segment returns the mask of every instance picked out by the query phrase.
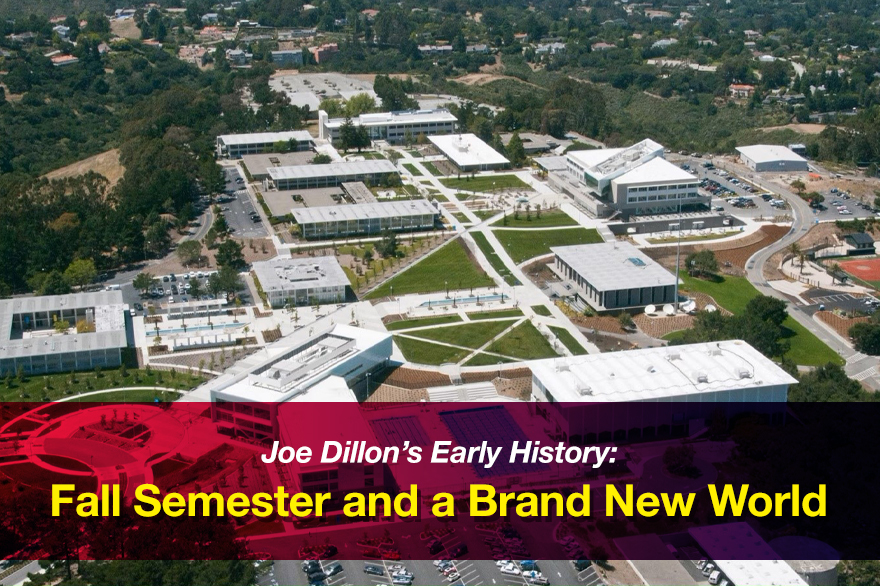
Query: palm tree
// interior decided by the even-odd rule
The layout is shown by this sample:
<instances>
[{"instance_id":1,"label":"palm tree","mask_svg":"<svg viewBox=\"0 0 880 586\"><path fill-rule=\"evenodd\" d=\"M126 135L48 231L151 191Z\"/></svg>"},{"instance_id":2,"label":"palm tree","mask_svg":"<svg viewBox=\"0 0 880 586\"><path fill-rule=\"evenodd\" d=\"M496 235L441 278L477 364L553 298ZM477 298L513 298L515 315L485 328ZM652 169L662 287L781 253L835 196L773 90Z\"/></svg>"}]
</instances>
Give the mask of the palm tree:
<instances>
[{"instance_id":1,"label":"palm tree","mask_svg":"<svg viewBox=\"0 0 880 586\"><path fill-rule=\"evenodd\" d=\"M802 257L802 250L797 242L793 242L788 246L788 251L791 255L793 259ZM803 262L801 259L800 267L801 272L803 268Z\"/></svg>"}]
</instances>

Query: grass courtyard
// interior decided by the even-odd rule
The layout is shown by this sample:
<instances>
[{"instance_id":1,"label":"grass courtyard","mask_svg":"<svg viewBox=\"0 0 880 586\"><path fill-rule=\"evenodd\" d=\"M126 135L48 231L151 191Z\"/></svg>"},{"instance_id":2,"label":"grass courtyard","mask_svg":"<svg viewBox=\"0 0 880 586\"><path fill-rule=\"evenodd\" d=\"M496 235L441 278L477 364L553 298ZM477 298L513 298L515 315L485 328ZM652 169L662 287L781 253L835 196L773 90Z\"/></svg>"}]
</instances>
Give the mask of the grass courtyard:
<instances>
[{"instance_id":1,"label":"grass courtyard","mask_svg":"<svg viewBox=\"0 0 880 586\"><path fill-rule=\"evenodd\" d=\"M394 336L394 341L405 357L407 361L423 364L432 365L439 365L447 363L457 363L464 359L471 351L466 349L461 349L406 337Z\"/></svg>"},{"instance_id":2,"label":"grass courtyard","mask_svg":"<svg viewBox=\"0 0 880 586\"><path fill-rule=\"evenodd\" d=\"M420 338L468 348L477 349L485 344L515 323L515 320L504 320L502 321L491 321L443 327L425 330L419 330L409 333L409 335Z\"/></svg>"},{"instance_id":3,"label":"grass courtyard","mask_svg":"<svg viewBox=\"0 0 880 586\"><path fill-rule=\"evenodd\" d=\"M564 328L555 326L549 326L549 328L562 344L574 355L582 355L587 354L587 350L581 345L569 331Z\"/></svg>"},{"instance_id":4,"label":"grass courtyard","mask_svg":"<svg viewBox=\"0 0 880 586\"><path fill-rule=\"evenodd\" d=\"M749 300L761 294L745 277L724 276L714 280L695 279L682 271L683 290L701 292L713 297L718 304L735 314L743 313ZM783 323L783 337L790 342L790 350L786 355L798 365L818 366L831 362L843 365L841 357L813 334L789 315Z\"/></svg>"},{"instance_id":5,"label":"grass courtyard","mask_svg":"<svg viewBox=\"0 0 880 586\"><path fill-rule=\"evenodd\" d=\"M471 235L477 245L486 257L493 269L503 278L505 282L511 285L518 285L519 282L510 271L504 263L498 256L492 245L488 241L484 233L480 232L472 232Z\"/></svg>"},{"instance_id":6,"label":"grass courtyard","mask_svg":"<svg viewBox=\"0 0 880 586\"><path fill-rule=\"evenodd\" d=\"M457 178L449 178L441 179L441 183L448 188L464 191L473 192L491 192L492 190L516 188L517 189L527 189L530 187L515 175L487 175L472 177L468 176Z\"/></svg>"},{"instance_id":7,"label":"grass courtyard","mask_svg":"<svg viewBox=\"0 0 880 586\"><path fill-rule=\"evenodd\" d=\"M163 387L189 390L201 383L203 378L195 374L155 370L121 369L112 369L98 372L86 371L71 373L57 373L45 375L28 375L20 377L10 373L4 379L0 379L0 401L22 401L54 400L73 397L80 394L106 390L111 392L84 398L89 401L153 401L155 397L164 400L175 400L179 395L172 392L164 394L160 391L149 390L115 391L111 390L121 387Z\"/></svg>"},{"instance_id":8,"label":"grass courtyard","mask_svg":"<svg viewBox=\"0 0 880 586\"><path fill-rule=\"evenodd\" d=\"M558 355L549 342L530 321L526 321L521 324L488 346L485 351L492 352L524 360L556 357Z\"/></svg>"},{"instance_id":9,"label":"grass courtyard","mask_svg":"<svg viewBox=\"0 0 880 586\"><path fill-rule=\"evenodd\" d=\"M550 247L602 242L602 238L596 230L581 228L562 228L564 229L541 230L517 230L495 229L494 233L514 262L519 264L528 259L550 253Z\"/></svg>"},{"instance_id":10,"label":"grass courtyard","mask_svg":"<svg viewBox=\"0 0 880 586\"><path fill-rule=\"evenodd\" d=\"M386 330L393 331L436 325L441 325L463 321L458 314L451 314L449 315L443 315L399 321L393 322L386 324Z\"/></svg>"},{"instance_id":11,"label":"grass courtyard","mask_svg":"<svg viewBox=\"0 0 880 586\"><path fill-rule=\"evenodd\" d=\"M402 165L409 173L415 177L419 177L423 175L421 173L413 164L409 163L403 163L403 165Z\"/></svg>"},{"instance_id":12,"label":"grass courtyard","mask_svg":"<svg viewBox=\"0 0 880 586\"><path fill-rule=\"evenodd\" d=\"M440 248L435 252L425 257L396 276L388 280L367 295L365 299L383 298L390 295L392 286L395 295L443 291L447 288L454 290L492 286L494 282L476 263L468 253L461 239L456 239Z\"/></svg>"},{"instance_id":13,"label":"grass courtyard","mask_svg":"<svg viewBox=\"0 0 880 586\"><path fill-rule=\"evenodd\" d=\"M528 213L524 210L520 210L518 214L511 213L507 213L506 217L498 220L491 225L497 227L511 227L534 228L568 226L578 226L577 222L567 214L560 210L556 209L541 212L539 218L536 210L530 210Z\"/></svg>"}]
</instances>

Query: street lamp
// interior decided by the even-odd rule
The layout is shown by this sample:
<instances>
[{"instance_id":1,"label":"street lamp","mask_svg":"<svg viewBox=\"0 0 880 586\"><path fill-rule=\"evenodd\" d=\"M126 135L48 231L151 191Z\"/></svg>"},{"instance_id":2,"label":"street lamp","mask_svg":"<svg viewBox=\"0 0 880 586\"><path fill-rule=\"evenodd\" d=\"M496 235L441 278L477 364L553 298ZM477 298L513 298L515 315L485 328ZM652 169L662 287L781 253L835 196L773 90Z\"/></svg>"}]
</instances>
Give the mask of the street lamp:
<instances>
[{"instance_id":1,"label":"street lamp","mask_svg":"<svg viewBox=\"0 0 880 586\"><path fill-rule=\"evenodd\" d=\"M445 281L446 299L449 299L449 294L448 281Z\"/></svg>"}]
</instances>

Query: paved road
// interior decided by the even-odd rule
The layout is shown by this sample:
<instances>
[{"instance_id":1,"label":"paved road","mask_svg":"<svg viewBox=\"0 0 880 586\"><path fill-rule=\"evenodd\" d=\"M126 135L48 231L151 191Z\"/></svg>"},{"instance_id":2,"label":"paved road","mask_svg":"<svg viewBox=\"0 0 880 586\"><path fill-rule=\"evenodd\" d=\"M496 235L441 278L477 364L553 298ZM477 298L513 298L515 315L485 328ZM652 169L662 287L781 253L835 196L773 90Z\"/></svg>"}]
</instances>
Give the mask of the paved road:
<instances>
[{"instance_id":1,"label":"paved road","mask_svg":"<svg viewBox=\"0 0 880 586\"><path fill-rule=\"evenodd\" d=\"M813 214L807 203L790 191L757 175L749 179L769 191L777 193L788 202L792 210L793 222L790 232L773 244L758 251L747 262L747 278L763 294L789 301L783 294L769 286L763 274L764 265L773 254L784 249L804 236L813 220ZM874 389L880 388L880 382L875 375L878 362L877 358L865 356L856 352L835 335L814 321L812 317L798 306L789 304L789 314L796 320L844 358L847 362L845 369L849 376L856 378L864 373L874 371L862 380Z\"/></svg>"},{"instance_id":2,"label":"paved road","mask_svg":"<svg viewBox=\"0 0 880 586\"><path fill-rule=\"evenodd\" d=\"M38 562L34 561L26 565L22 568L0 580L0 586L10 586L18 584L25 580L25 579L29 573L34 573L38 572L40 568Z\"/></svg>"}]
</instances>

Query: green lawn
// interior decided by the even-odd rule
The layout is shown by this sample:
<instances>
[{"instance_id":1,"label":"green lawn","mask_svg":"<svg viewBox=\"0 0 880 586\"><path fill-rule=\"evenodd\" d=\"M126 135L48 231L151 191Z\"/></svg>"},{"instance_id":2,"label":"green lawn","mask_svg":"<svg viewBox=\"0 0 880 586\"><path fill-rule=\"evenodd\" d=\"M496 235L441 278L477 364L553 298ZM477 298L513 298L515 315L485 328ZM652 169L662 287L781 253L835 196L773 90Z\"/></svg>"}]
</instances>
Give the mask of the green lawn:
<instances>
[{"instance_id":1,"label":"green lawn","mask_svg":"<svg viewBox=\"0 0 880 586\"><path fill-rule=\"evenodd\" d=\"M423 155L422 155L420 151L413 149L411 150L407 150L406 152L411 156L415 158L422 158Z\"/></svg>"},{"instance_id":2,"label":"green lawn","mask_svg":"<svg viewBox=\"0 0 880 586\"><path fill-rule=\"evenodd\" d=\"M586 350L574 337L569 331L564 328L552 326L549 326L550 329L563 345L574 355L580 355L587 354Z\"/></svg>"},{"instance_id":3,"label":"green lawn","mask_svg":"<svg viewBox=\"0 0 880 586\"><path fill-rule=\"evenodd\" d=\"M546 317L551 316L551 312L547 306L543 305L535 305L530 307L537 315Z\"/></svg>"},{"instance_id":4,"label":"green lawn","mask_svg":"<svg viewBox=\"0 0 880 586\"><path fill-rule=\"evenodd\" d=\"M394 341L400 349L408 361L422 364L437 365L448 363L455 363L460 362L463 358L469 354L469 350L450 347L398 336L394 336Z\"/></svg>"},{"instance_id":5,"label":"green lawn","mask_svg":"<svg viewBox=\"0 0 880 586\"><path fill-rule=\"evenodd\" d=\"M523 312L519 309L513 308L515 309L509 309L490 311L467 313L467 317L472 320L480 320L500 318L519 317L523 316Z\"/></svg>"},{"instance_id":6,"label":"green lawn","mask_svg":"<svg viewBox=\"0 0 880 586\"><path fill-rule=\"evenodd\" d=\"M124 391L108 391L100 394L84 397L82 401L107 402L154 402L156 398L161 402L173 402L179 398L182 394L171 391L160 391L144 389Z\"/></svg>"},{"instance_id":7,"label":"green lawn","mask_svg":"<svg viewBox=\"0 0 880 586\"><path fill-rule=\"evenodd\" d=\"M465 201L472 197L472 194L461 192L456 192L455 197L460 201Z\"/></svg>"},{"instance_id":8,"label":"green lawn","mask_svg":"<svg viewBox=\"0 0 880 586\"><path fill-rule=\"evenodd\" d=\"M512 212L507 213L505 224L505 218L501 218L492 224L493 226L506 227L531 227L535 228L546 227L569 226L578 226L577 222L567 214L560 210L554 210L542 212L540 218L537 217L537 213L533 210L529 212L528 219L525 210L520 210L518 220Z\"/></svg>"},{"instance_id":9,"label":"green lawn","mask_svg":"<svg viewBox=\"0 0 880 586\"><path fill-rule=\"evenodd\" d=\"M486 275L468 255L461 240L457 239L439 249L398 275L390 279L364 297L370 299L388 296L392 286L396 295L444 291L447 283L450 290L467 289L473 287L485 287L493 285L494 281Z\"/></svg>"},{"instance_id":10,"label":"green lawn","mask_svg":"<svg viewBox=\"0 0 880 586\"><path fill-rule=\"evenodd\" d=\"M488 241L484 233L480 232L472 232L471 235L479 248L487 258L493 268L509 285L520 285L519 281L512 274L505 264L498 256L494 249Z\"/></svg>"},{"instance_id":11,"label":"green lawn","mask_svg":"<svg viewBox=\"0 0 880 586\"><path fill-rule=\"evenodd\" d=\"M515 175L488 175L486 176L476 176L472 178L469 176L458 178L450 178L442 179L441 181L447 188L473 192L488 192L494 189L503 189L510 188L527 189L530 187Z\"/></svg>"},{"instance_id":12,"label":"green lawn","mask_svg":"<svg viewBox=\"0 0 880 586\"><path fill-rule=\"evenodd\" d=\"M496 321L451 326L408 332L411 336L475 349L479 348L508 328L515 322L514 320Z\"/></svg>"},{"instance_id":13,"label":"green lawn","mask_svg":"<svg viewBox=\"0 0 880 586\"><path fill-rule=\"evenodd\" d=\"M385 156L378 152L363 152L359 154L367 160L385 160Z\"/></svg>"},{"instance_id":14,"label":"green lawn","mask_svg":"<svg viewBox=\"0 0 880 586\"><path fill-rule=\"evenodd\" d=\"M72 373L61 373L26 376L21 380L15 376L8 376L0 382L0 401L41 400L54 400L94 391L105 390L131 386L157 386L175 388L186 390L193 388L203 381L201 377L180 372L174 373L164 371L127 369L124 377L119 369L104 370L99 375L92 371ZM132 391L124 397L121 392L118 398L113 398L114 392L107 395L96 395L94 400L99 401L125 400L138 401L145 400L152 401L158 391ZM177 397L168 397L172 400Z\"/></svg>"},{"instance_id":15,"label":"green lawn","mask_svg":"<svg viewBox=\"0 0 880 586\"><path fill-rule=\"evenodd\" d=\"M423 167L425 167L427 171L436 177L443 175L432 162L422 162Z\"/></svg>"},{"instance_id":16,"label":"green lawn","mask_svg":"<svg viewBox=\"0 0 880 586\"><path fill-rule=\"evenodd\" d=\"M461 212L454 212L453 215L459 222L468 224L472 223L470 219L467 216L467 215Z\"/></svg>"},{"instance_id":17,"label":"green lawn","mask_svg":"<svg viewBox=\"0 0 880 586\"><path fill-rule=\"evenodd\" d=\"M512 360L502 357L484 353L479 353L463 364L466 366L478 366L495 365L499 363L508 363L513 362Z\"/></svg>"},{"instance_id":18,"label":"green lawn","mask_svg":"<svg viewBox=\"0 0 880 586\"><path fill-rule=\"evenodd\" d=\"M386 324L386 329L390 331L394 331L426 326L448 324L462 321L461 317L455 313L450 315L442 315L430 317L398 321Z\"/></svg>"},{"instance_id":19,"label":"green lawn","mask_svg":"<svg viewBox=\"0 0 880 586\"><path fill-rule=\"evenodd\" d=\"M549 342L537 329L531 322L525 321L504 336L487 347L486 351L493 352L525 360L554 357L558 355Z\"/></svg>"},{"instance_id":20,"label":"green lawn","mask_svg":"<svg viewBox=\"0 0 880 586\"><path fill-rule=\"evenodd\" d=\"M410 163L404 163L402 166L411 174L417 177L422 176L421 172L412 164Z\"/></svg>"},{"instance_id":21,"label":"green lawn","mask_svg":"<svg viewBox=\"0 0 880 586\"><path fill-rule=\"evenodd\" d=\"M749 300L761 293L744 277L723 276L713 281L693 278L682 271L683 286L684 290L701 292L712 296L718 304L736 314L744 312ZM789 315L783 323L784 337L789 340L791 348L787 355L798 365L818 366L831 362L843 364L841 357ZM675 336L674 332L669 336Z\"/></svg>"},{"instance_id":22,"label":"green lawn","mask_svg":"<svg viewBox=\"0 0 880 586\"><path fill-rule=\"evenodd\" d=\"M501 210L476 210L471 212L482 220L485 220L495 216L501 212Z\"/></svg>"},{"instance_id":23,"label":"green lawn","mask_svg":"<svg viewBox=\"0 0 880 586\"><path fill-rule=\"evenodd\" d=\"M550 253L550 247L601 242L602 238L595 229L571 228L570 229L548 230L512 230L496 229L494 233L514 261L518 264L528 259Z\"/></svg>"}]
</instances>

